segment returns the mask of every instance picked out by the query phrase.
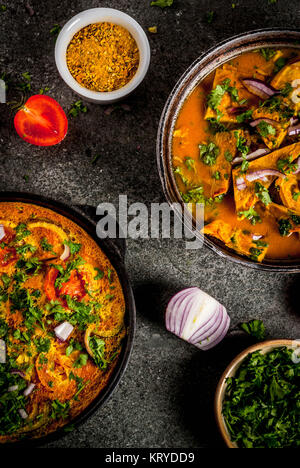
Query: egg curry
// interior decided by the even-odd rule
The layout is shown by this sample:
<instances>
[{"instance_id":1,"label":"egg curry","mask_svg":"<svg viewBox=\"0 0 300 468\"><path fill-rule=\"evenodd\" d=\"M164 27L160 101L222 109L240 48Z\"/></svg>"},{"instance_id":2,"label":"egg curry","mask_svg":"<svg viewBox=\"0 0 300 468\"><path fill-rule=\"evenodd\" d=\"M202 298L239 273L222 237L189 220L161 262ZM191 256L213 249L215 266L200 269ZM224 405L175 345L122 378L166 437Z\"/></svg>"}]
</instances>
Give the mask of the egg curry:
<instances>
[{"instance_id":1,"label":"egg curry","mask_svg":"<svg viewBox=\"0 0 300 468\"><path fill-rule=\"evenodd\" d=\"M176 122L173 135L172 156L173 168L178 188L185 203L201 203L205 205L205 226L203 230L205 235L217 239L236 252L257 262L267 259L296 259L300 257L300 137L300 50L267 48L245 53L219 67L194 89L183 105Z\"/></svg>"},{"instance_id":2,"label":"egg curry","mask_svg":"<svg viewBox=\"0 0 300 468\"><path fill-rule=\"evenodd\" d=\"M48 209L25 203L1 202L0 207L0 442L5 443L27 438L36 438L46 435L67 424L86 408L106 386L118 361L126 331L124 323L125 305L122 289L116 272L103 252L81 227L70 220Z\"/></svg>"}]
</instances>

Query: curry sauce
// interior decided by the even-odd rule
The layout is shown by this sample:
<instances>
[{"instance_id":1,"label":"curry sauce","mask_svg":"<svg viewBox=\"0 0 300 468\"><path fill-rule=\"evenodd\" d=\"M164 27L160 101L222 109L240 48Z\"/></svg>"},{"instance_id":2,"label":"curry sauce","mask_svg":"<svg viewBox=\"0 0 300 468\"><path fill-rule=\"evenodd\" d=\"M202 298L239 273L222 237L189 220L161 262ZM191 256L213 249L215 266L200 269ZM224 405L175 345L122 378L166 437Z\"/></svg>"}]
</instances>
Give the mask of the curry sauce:
<instances>
[{"instance_id":1,"label":"curry sauce","mask_svg":"<svg viewBox=\"0 0 300 468\"><path fill-rule=\"evenodd\" d=\"M67 424L90 404L106 386L119 357L126 332L124 323L125 303L121 285L116 272L106 256L84 230L70 220L48 209L25 203L1 202L0 208L0 442L4 443L25 438L34 438L46 435ZM66 337L61 331L69 329Z\"/></svg>"},{"instance_id":2,"label":"curry sauce","mask_svg":"<svg viewBox=\"0 0 300 468\"><path fill-rule=\"evenodd\" d=\"M298 49L263 49L243 54L218 68L194 89L183 105L174 128L172 153L174 175L184 203L203 203L205 207L205 235L215 237L240 254L259 262L265 258L276 259L300 258L299 234L300 230L300 141L299 137L300 109L300 54Z\"/></svg>"}]
</instances>

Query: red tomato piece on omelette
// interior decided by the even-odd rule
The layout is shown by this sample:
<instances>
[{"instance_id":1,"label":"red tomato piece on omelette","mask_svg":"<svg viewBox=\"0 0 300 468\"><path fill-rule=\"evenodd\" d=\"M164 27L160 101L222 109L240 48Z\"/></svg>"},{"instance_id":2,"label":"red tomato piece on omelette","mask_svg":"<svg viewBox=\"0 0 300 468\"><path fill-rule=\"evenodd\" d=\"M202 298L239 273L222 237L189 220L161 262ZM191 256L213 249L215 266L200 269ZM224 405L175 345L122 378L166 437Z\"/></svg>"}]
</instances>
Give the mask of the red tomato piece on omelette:
<instances>
[{"instance_id":1,"label":"red tomato piece on omelette","mask_svg":"<svg viewBox=\"0 0 300 468\"><path fill-rule=\"evenodd\" d=\"M15 116L14 121L15 128L19 136L28 143L39 146L50 146L55 145L62 141L65 137L68 129L68 121L65 113L61 106L51 97L44 95L34 95L28 99L24 106L19 110Z\"/></svg>"},{"instance_id":2,"label":"red tomato piece on omelette","mask_svg":"<svg viewBox=\"0 0 300 468\"><path fill-rule=\"evenodd\" d=\"M67 282L62 284L60 291L59 290L60 295L65 296L67 295L80 301L86 294L85 287L85 283L82 277L82 275L75 270L74 269L71 273L70 278Z\"/></svg>"},{"instance_id":3,"label":"red tomato piece on omelette","mask_svg":"<svg viewBox=\"0 0 300 468\"><path fill-rule=\"evenodd\" d=\"M81 274L75 270L72 271L70 277L68 281L62 284L61 288L59 289L55 287L55 282L57 278L59 273L56 268L50 268L46 274L44 286L46 296L50 301L61 300L64 306L66 302L61 299L67 295L76 300L81 301L86 294L85 286L85 282L83 279Z\"/></svg>"}]
</instances>

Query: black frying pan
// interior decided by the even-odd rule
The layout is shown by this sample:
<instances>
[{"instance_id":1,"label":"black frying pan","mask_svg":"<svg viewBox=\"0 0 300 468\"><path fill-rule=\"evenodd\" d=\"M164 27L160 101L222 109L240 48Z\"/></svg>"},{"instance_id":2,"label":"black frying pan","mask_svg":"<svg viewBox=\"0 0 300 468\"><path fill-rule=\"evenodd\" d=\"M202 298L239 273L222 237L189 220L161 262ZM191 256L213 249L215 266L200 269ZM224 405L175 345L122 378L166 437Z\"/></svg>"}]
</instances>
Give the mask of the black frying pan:
<instances>
[{"instance_id":1,"label":"black frying pan","mask_svg":"<svg viewBox=\"0 0 300 468\"><path fill-rule=\"evenodd\" d=\"M82 413L72 420L72 424L77 426L83 422L108 400L117 386L127 366L133 345L136 322L136 314L134 298L132 290L124 264L125 250L125 241L123 244L119 241L113 241L109 239L99 239L96 234L96 219L95 208L88 206L74 206L70 207L65 204L51 200L42 196L29 193L7 192L0 192L0 202L18 202L34 204L43 207L48 208L70 219L86 231L89 236L93 238L108 258L118 274L123 291L126 307L125 321L128 331L119 360L107 385L96 398ZM65 435L64 429L62 428L44 437L37 439L28 439L23 441L5 445L5 447L9 447L34 445L40 445L54 440Z\"/></svg>"}]
</instances>

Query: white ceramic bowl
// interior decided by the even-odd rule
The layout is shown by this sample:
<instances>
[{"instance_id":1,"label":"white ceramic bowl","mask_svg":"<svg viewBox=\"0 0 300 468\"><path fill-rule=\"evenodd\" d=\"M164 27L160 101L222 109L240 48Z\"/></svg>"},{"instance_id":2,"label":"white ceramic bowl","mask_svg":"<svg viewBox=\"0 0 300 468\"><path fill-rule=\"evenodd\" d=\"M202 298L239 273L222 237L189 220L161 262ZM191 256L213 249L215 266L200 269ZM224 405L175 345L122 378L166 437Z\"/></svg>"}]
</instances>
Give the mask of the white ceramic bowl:
<instances>
[{"instance_id":1,"label":"white ceramic bowl","mask_svg":"<svg viewBox=\"0 0 300 468\"><path fill-rule=\"evenodd\" d=\"M118 10L107 8L95 8L81 12L68 21L61 31L57 39L55 49L55 59L58 70L61 76L68 86L82 98L91 102L102 104L110 104L118 101L124 98L134 91L140 84L143 80L149 68L151 52L148 39L144 31L138 23L130 16ZM80 85L72 76L67 66L66 55L67 48L74 35L81 29L90 24L99 22L109 22L120 25L129 31L135 40L139 49L140 57L139 67L135 75L129 83L120 89L112 92L98 92L89 90Z\"/></svg>"}]
</instances>

